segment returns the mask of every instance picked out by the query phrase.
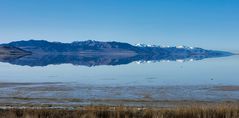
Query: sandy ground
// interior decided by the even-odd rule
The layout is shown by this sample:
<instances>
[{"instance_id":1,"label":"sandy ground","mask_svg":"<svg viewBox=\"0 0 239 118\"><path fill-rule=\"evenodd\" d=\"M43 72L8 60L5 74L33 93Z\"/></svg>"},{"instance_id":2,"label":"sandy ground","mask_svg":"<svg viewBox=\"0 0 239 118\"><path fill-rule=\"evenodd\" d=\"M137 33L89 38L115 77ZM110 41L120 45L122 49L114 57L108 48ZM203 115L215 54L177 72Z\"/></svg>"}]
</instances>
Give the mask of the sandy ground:
<instances>
[{"instance_id":1,"label":"sandy ground","mask_svg":"<svg viewBox=\"0 0 239 118\"><path fill-rule=\"evenodd\" d=\"M180 106L185 107L190 106L221 105L219 104L238 105L239 103L239 86L102 86L84 85L72 83L0 83L0 105L2 108L15 107L34 107L71 108L75 108L85 106L118 106L141 107L168 108L172 108Z\"/></svg>"}]
</instances>

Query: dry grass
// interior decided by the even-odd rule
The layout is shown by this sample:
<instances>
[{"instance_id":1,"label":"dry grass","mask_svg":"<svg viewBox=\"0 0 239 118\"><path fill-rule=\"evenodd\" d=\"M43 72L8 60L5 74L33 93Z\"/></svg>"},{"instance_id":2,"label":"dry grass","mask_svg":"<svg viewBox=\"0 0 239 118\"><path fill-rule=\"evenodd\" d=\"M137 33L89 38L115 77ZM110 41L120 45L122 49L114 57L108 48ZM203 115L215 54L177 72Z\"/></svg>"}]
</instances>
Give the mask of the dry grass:
<instances>
[{"instance_id":1,"label":"dry grass","mask_svg":"<svg viewBox=\"0 0 239 118\"><path fill-rule=\"evenodd\" d=\"M239 118L239 107L235 106L225 105L219 105L215 106L202 106L192 107L170 108L147 108L125 107L114 107L94 106L82 107L75 110L57 109L41 108L43 109L29 109L31 108L25 109L1 109L0 112L0 117L3 118Z\"/></svg>"}]
</instances>

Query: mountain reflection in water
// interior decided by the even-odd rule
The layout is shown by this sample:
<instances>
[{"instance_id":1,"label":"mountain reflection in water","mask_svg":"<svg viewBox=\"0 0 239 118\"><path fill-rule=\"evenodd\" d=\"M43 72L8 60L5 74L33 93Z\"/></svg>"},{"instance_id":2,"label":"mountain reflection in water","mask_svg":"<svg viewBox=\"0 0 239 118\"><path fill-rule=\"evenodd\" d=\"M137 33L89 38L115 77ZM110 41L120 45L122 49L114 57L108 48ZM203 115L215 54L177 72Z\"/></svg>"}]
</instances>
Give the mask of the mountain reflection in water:
<instances>
[{"instance_id":1,"label":"mountain reflection in water","mask_svg":"<svg viewBox=\"0 0 239 118\"><path fill-rule=\"evenodd\" d=\"M50 55L44 54L34 54L32 55L27 55L23 56L15 55L0 55L0 62L11 63L9 64L24 66L29 66L33 67L38 66L44 66L53 65L66 64L81 65L90 67L94 66L107 65L117 65L128 64L134 62L147 62L174 61L178 61L182 62L187 61L192 61L201 60L207 58L211 58L227 56L229 55L223 55L215 56L217 55L212 56L208 55L186 55L188 56L182 55L124 55L104 54L80 54L76 55L72 54L65 55L67 54L48 54Z\"/></svg>"}]
</instances>

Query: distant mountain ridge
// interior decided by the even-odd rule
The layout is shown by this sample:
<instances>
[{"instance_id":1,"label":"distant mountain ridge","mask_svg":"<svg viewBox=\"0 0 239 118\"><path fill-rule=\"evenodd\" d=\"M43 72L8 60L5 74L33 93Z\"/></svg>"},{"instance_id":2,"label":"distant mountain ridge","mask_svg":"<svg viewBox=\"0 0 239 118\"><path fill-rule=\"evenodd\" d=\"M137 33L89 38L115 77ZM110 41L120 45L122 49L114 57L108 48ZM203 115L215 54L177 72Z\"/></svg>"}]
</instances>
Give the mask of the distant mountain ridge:
<instances>
[{"instance_id":1,"label":"distant mountain ridge","mask_svg":"<svg viewBox=\"0 0 239 118\"><path fill-rule=\"evenodd\" d=\"M69 43L51 42L50 42L43 40L30 40L28 41L20 41L12 42L7 44L3 44L3 45L10 46L14 46L20 48L24 50L33 52L34 53L84 53L103 52L127 52L137 52L138 50L137 48L131 45L126 43L112 42L102 42L89 40L87 41L80 41Z\"/></svg>"},{"instance_id":2,"label":"distant mountain ridge","mask_svg":"<svg viewBox=\"0 0 239 118\"><path fill-rule=\"evenodd\" d=\"M73 54L82 53L94 53L98 54L105 53L119 53L141 55L159 55L157 54L164 55L228 55L233 54L228 52L218 51L207 50L200 48L191 48L182 46L178 47L168 47L148 46L134 46L130 44L112 41L113 42L103 42L90 40L84 41L77 41L70 43L50 42L43 40L30 40L28 41L17 41L6 44L1 44L7 46L12 46L17 47L24 50L29 51L33 53L75 53Z\"/></svg>"},{"instance_id":3,"label":"distant mountain ridge","mask_svg":"<svg viewBox=\"0 0 239 118\"><path fill-rule=\"evenodd\" d=\"M187 61L200 60L206 58L221 57L234 55L232 53L223 51L207 50L201 48L181 46L169 47L164 47L152 45L132 45L127 43L115 42L104 42L88 40L89 41L77 41L70 43L50 42L43 40L30 40L28 41L18 41L12 42L5 44L0 44L0 47L10 47L16 51L21 52L29 55L21 55L13 56L9 55L1 56L1 48L0 49L0 61L18 65L39 66L46 66L52 64L63 64L83 65L91 67L91 66L106 65L115 65L128 64L132 62L147 62L172 61L181 61L179 62Z\"/></svg>"}]
</instances>

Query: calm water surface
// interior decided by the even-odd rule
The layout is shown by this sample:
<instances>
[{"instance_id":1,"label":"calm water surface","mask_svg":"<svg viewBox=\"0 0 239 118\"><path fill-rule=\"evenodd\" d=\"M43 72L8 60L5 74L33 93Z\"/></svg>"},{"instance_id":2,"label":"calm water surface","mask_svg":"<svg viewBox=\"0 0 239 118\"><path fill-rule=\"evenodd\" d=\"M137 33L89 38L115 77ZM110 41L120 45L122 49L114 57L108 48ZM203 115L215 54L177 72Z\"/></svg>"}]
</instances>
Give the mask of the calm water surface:
<instances>
[{"instance_id":1,"label":"calm water surface","mask_svg":"<svg viewBox=\"0 0 239 118\"><path fill-rule=\"evenodd\" d=\"M75 83L93 85L136 85L145 85L149 86L154 85L215 85L239 85L239 56L231 56L229 57L213 58L196 61L188 61L183 63L177 62L166 62L148 63L138 64L135 62L126 65L110 66L107 65L90 67L82 66L77 66L69 64L54 65L50 65L42 67L34 67L13 65L6 63L0 63L0 82L8 82L21 83L28 82L32 83L47 82L60 82Z\"/></svg>"}]
</instances>

